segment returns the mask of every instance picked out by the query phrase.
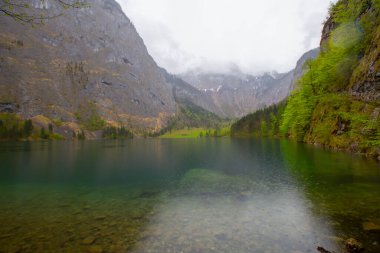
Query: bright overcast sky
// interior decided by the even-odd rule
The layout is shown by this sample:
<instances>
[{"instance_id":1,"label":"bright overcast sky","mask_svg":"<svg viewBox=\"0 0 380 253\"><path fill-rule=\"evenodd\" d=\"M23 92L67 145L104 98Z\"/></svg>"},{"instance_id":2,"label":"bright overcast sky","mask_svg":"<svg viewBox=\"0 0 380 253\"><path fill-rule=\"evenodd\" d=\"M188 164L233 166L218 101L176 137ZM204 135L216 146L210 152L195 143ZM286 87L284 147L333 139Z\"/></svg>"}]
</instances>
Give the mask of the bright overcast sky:
<instances>
[{"instance_id":1,"label":"bright overcast sky","mask_svg":"<svg viewBox=\"0 0 380 253\"><path fill-rule=\"evenodd\" d=\"M199 69L204 71L223 72L236 67L247 73L255 74L272 71L285 72L295 67L296 62L303 53L313 48L318 47L322 28L322 24L326 17L330 0L118 0L127 15L135 25L139 33L144 40L149 52L160 66L166 68L169 72L178 73Z\"/></svg>"}]
</instances>

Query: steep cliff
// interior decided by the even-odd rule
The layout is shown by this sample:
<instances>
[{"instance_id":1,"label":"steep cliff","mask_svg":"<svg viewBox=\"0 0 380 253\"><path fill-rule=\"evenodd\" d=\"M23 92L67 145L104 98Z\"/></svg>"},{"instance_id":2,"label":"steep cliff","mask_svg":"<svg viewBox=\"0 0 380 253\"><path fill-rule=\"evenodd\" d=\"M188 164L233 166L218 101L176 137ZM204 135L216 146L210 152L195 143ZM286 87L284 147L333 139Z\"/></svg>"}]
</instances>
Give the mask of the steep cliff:
<instances>
[{"instance_id":1,"label":"steep cliff","mask_svg":"<svg viewBox=\"0 0 380 253\"><path fill-rule=\"evenodd\" d=\"M163 129L163 131L188 127L205 128L217 128L225 122L213 112L218 111L218 109L209 96L191 85L187 83L177 76L170 74L164 69L162 69L162 73L164 74L166 81L171 87L173 96L177 105L177 115L171 119L170 123L166 129Z\"/></svg>"},{"instance_id":2,"label":"steep cliff","mask_svg":"<svg viewBox=\"0 0 380 253\"><path fill-rule=\"evenodd\" d=\"M215 106L206 108L215 113L221 117L228 118L238 118L270 105L278 103L286 98L294 88L296 82L302 74L304 70L303 66L306 61L310 59L314 59L319 53L319 49L314 49L304 54L298 61L295 69L287 73L267 73L263 75L257 76L248 75L238 72L231 74L215 74L190 72L179 76L184 80L200 90L208 99Z\"/></svg>"},{"instance_id":3,"label":"steep cliff","mask_svg":"<svg viewBox=\"0 0 380 253\"><path fill-rule=\"evenodd\" d=\"M0 16L0 107L0 111L16 112L26 119L41 115L59 122L71 122L95 131L107 122L113 124L121 123L129 128L154 130L164 127L167 121L177 110L171 87L166 81L160 69L148 53L143 41L132 24L114 0L92 0L89 8L75 9L64 12L63 16L47 20L44 25L32 26L21 24L6 16ZM55 1L47 0L43 6L39 0L33 0L28 11L32 12L42 8L51 13L58 13L62 11Z\"/></svg>"},{"instance_id":4,"label":"steep cliff","mask_svg":"<svg viewBox=\"0 0 380 253\"><path fill-rule=\"evenodd\" d=\"M380 2L376 0L361 1L351 0L339 0L330 10L330 16L324 26L321 42L322 52L315 61L311 62L307 73L301 78L300 86L289 99L282 118L281 129L283 134L295 139L336 149L342 149L377 157L380 159L380 53Z\"/></svg>"}]
</instances>

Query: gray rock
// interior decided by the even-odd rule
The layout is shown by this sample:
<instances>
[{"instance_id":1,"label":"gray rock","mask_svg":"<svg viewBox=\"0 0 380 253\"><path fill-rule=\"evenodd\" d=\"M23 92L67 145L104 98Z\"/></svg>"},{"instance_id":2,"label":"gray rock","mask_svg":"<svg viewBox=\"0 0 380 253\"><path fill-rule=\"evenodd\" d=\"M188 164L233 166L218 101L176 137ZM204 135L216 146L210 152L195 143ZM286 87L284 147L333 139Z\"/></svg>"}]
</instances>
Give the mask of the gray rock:
<instances>
[{"instance_id":1,"label":"gray rock","mask_svg":"<svg viewBox=\"0 0 380 253\"><path fill-rule=\"evenodd\" d=\"M57 118L63 121L70 122L77 120L74 113L90 111L89 104L94 105L94 110L105 120L123 123L132 127L153 129L165 124L165 120L177 111L171 88L166 82L159 68L147 51L143 41L130 21L125 15L117 2L113 0L92 0L90 8L65 10L63 16L47 20L45 25L35 26L23 25L6 16L0 16L0 28L2 32L0 46L2 57L0 72L0 111L17 111L24 117L28 118L41 114L53 119ZM62 12L54 1L48 0L43 2L49 13ZM26 11L37 11L33 7L41 7L38 2ZM20 109L16 108L14 104L20 104ZM150 97L152 93L156 94L154 98ZM14 43L15 39L21 43Z\"/></svg>"},{"instance_id":2,"label":"gray rock","mask_svg":"<svg viewBox=\"0 0 380 253\"><path fill-rule=\"evenodd\" d=\"M304 65L307 60L316 58L319 53L319 49L314 49L304 54L298 61L295 69L287 73L269 73L259 76L255 76L249 75L236 71L229 74L215 73L191 72L183 74L179 76L188 84L197 88L197 91L190 90L190 88L184 88L184 85L180 86L178 84L175 92L176 96L191 100L195 104L200 106L224 118L238 118L270 105L278 103L285 99L295 87L297 80L301 77L304 72Z\"/></svg>"},{"instance_id":3,"label":"gray rock","mask_svg":"<svg viewBox=\"0 0 380 253\"><path fill-rule=\"evenodd\" d=\"M351 239L346 240L345 245L346 249L348 252L349 253L359 253L364 251L363 245L355 239L353 238L349 238Z\"/></svg>"}]
</instances>

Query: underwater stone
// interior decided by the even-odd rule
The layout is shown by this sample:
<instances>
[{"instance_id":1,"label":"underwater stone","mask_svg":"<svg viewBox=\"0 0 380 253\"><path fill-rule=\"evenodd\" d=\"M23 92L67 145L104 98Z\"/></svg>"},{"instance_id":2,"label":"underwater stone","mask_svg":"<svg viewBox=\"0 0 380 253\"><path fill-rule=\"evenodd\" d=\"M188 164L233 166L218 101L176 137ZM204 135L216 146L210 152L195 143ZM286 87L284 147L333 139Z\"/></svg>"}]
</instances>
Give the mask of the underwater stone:
<instances>
[{"instance_id":1,"label":"underwater stone","mask_svg":"<svg viewBox=\"0 0 380 253\"><path fill-rule=\"evenodd\" d=\"M104 252L103 248L101 246L97 245L92 245L94 246L89 247L87 251L89 253L100 253Z\"/></svg>"},{"instance_id":2,"label":"underwater stone","mask_svg":"<svg viewBox=\"0 0 380 253\"><path fill-rule=\"evenodd\" d=\"M89 245L93 244L96 240L97 238L90 236L82 240L81 244L84 245Z\"/></svg>"},{"instance_id":3,"label":"underwater stone","mask_svg":"<svg viewBox=\"0 0 380 253\"><path fill-rule=\"evenodd\" d=\"M372 222L366 222L362 223L362 226L365 231L380 231L380 225L376 224Z\"/></svg>"},{"instance_id":4,"label":"underwater stone","mask_svg":"<svg viewBox=\"0 0 380 253\"><path fill-rule=\"evenodd\" d=\"M331 252L322 247L318 247L317 250L321 253L331 253Z\"/></svg>"},{"instance_id":5,"label":"underwater stone","mask_svg":"<svg viewBox=\"0 0 380 253\"><path fill-rule=\"evenodd\" d=\"M346 248L349 253L359 253L364 251L363 245L355 239L353 238L349 238L351 239L346 240L345 245Z\"/></svg>"}]
</instances>

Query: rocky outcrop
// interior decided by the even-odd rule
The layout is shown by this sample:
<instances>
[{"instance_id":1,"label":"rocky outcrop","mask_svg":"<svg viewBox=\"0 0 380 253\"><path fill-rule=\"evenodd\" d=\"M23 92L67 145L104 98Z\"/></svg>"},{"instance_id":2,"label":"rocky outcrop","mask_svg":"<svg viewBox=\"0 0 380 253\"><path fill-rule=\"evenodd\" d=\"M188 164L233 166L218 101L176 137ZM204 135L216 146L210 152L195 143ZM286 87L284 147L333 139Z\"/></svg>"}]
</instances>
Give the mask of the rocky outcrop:
<instances>
[{"instance_id":1,"label":"rocky outcrop","mask_svg":"<svg viewBox=\"0 0 380 253\"><path fill-rule=\"evenodd\" d=\"M312 51L301 58L295 70L285 74L269 73L259 76L253 76L240 73L226 74L190 73L180 76L171 75L157 65L148 53L143 41L132 24L115 0L92 0L89 8L64 10L52 0L41 1L32 0L28 12L33 13L47 13L54 15L64 12L62 16L47 20L45 24L33 26L21 24L6 16L0 16L0 27L2 32L0 36L0 112L10 112L19 114L24 118L32 118L42 115L53 122L59 122L68 127L77 129L83 127L93 131L100 129L105 124L117 125L121 124L132 129L156 132L168 125L170 121L178 112L178 103L197 106L224 118L237 118L269 105L277 103L287 97L293 89L296 81L303 72L302 66L305 60L316 56L317 50Z\"/></svg>"},{"instance_id":2,"label":"rocky outcrop","mask_svg":"<svg viewBox=\"0 0 380 253\"><path fill-rule=\"evenodd\" d=\"M359 64L353 71L350 81L349 93L358 99L365 101L376 101L380 100L380 32L380 27L375 27L374 35L366 50L365 50L364 55L359 56L360 60ZM320 45L322 49L322 52L328 50L329 42L332 37L332 33L342 24L337 22L334 18L335 15L334 10L331 10L330 16L325 23L322 32ZM369 16L377 16L378 14L375 5L372 1L368 1L365 3L358 3L358 9L362 9L354 22L361 35L369 31L364 31L360 23L363 18L367 20ZM340 0L337 4L342 10L347 9L349 4L347 0ZM368 43L364 41L361 43ZM373 17L369 18L373 20Z\"/></svg>"},{"instance_id":3,"label":"rocky outcrop","mask_svg":"<svg viewBox=\"0 0 380 253\"><path fill-rule=\"evenodd\" d=\"M113 0L92 0L90 8L67 10L63 16L47 20L45 25L30 26L21 24L6 16L0 16L0 100L2 110L13 110L17 108L19 114L26 118L31 118L37 115L44 115L49 118L65 122L80 121L87 117L98 116L110 122L122 123L132 128L158 129L165 125L166 120L175 113L176 107L170 86L166 81L160 69L148 53L143 41L130 21L125 15L117 2ZM62 12L54 1L47 0L42 7L39 1L33 1L29 12L44 9L50 13Z\"/></svg>"},{"instance_id":4,"label":"rocky outcrop","mask_svg":"<svg viewBox=\"0 0 380 253\"><path fill-rule=\"evenodd\" d=\"M350 90L350 94L355 97L365 101L380 101L380 27L378 27L376 34L370 46L365 55L361 60L359 66L355 70L351 78L350 82L351 86Z\"/></svg>"},{"instance_id":5,"label":"rocky outcrop","mask_svg":"<svg viewBox=\"0 0 380 253\"><path fill-rule=\"evenodd\" d=\"M335 23L331 17L329 17L325 22L323 27L321 39L320 43L320 47L322 51L326 50L327 44L328 46L329 39L331 35L331 32L336 28L336 24Z\"/></svg>"},{"instance_id":6,"label":"rocky outcrop","mask_svg":"<svg viewBox=\"0 0 380 253\"><path fill-rule=\"evenodd\" d=\"M177 103L183 103L187 104L189 103L194 104L208 111L213 112L218 115L222 114L222 112L214 103L211 97L206 93L205 93L186 82L182 79L175 75L170 74L164 69L162 69L162 73L163 73L167 82L171 87L174 98Z\"/></svg>"}]
</instances>

